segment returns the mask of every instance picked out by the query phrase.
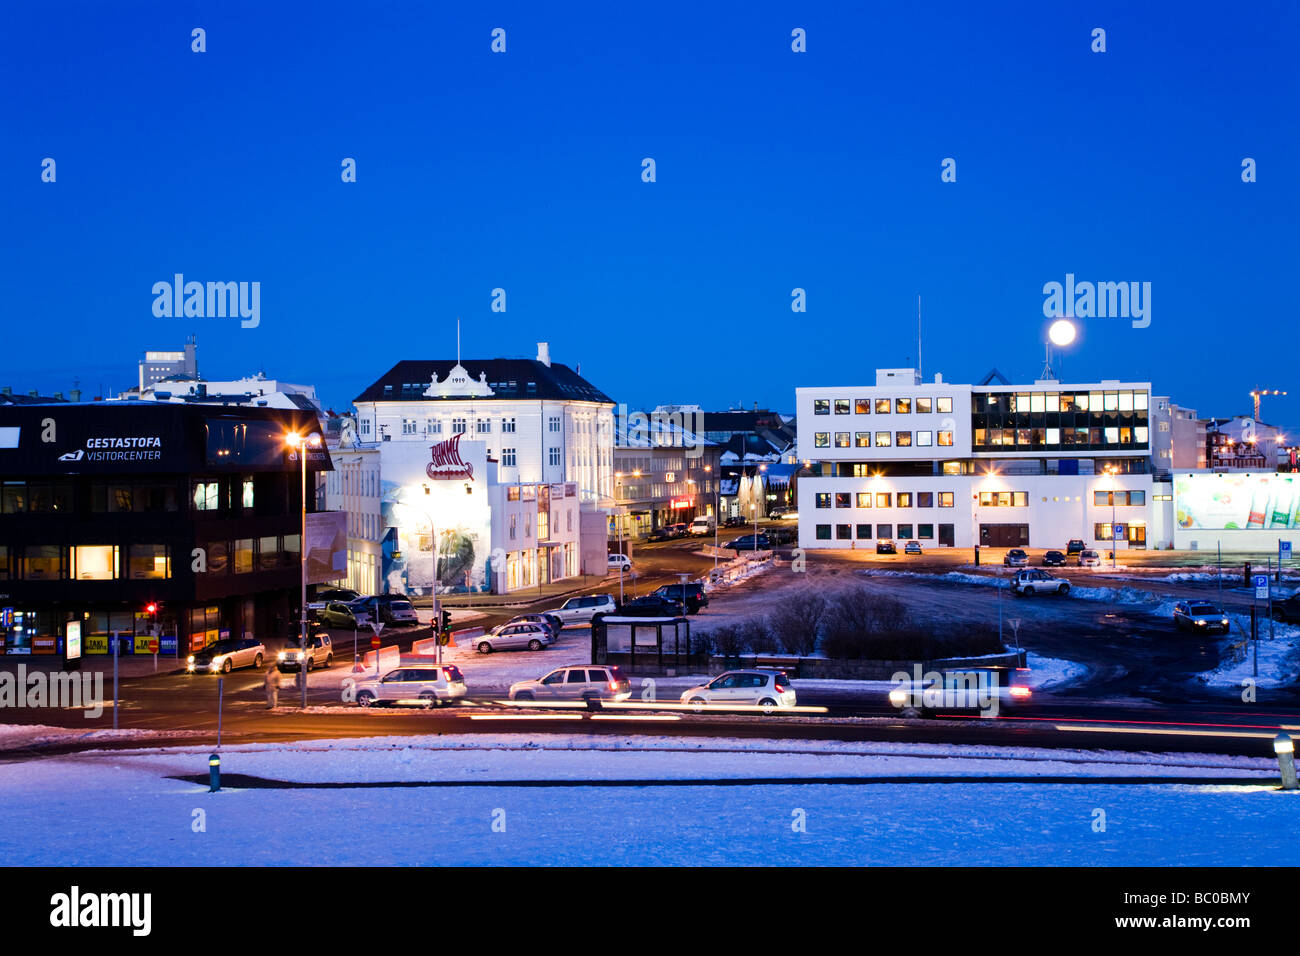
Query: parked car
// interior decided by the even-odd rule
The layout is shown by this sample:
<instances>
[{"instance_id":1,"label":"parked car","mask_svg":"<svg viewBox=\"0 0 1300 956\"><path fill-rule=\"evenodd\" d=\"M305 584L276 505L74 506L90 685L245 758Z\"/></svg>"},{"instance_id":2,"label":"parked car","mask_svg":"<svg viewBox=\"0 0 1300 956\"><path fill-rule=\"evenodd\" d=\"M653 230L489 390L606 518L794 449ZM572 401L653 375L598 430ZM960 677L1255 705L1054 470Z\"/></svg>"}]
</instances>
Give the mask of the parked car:
<instances>
[{"instance_id":1,"label":"parked car","mask_svg":"<svg viewBox=\"0 0 1300 956\"><path fill-rule=\"evenodd\" d=\"M315 666L330 667L332 663L332 640L327 632L319 629L307 635L307 644L305 654L299 638L290 639L282 650L277 653L277 667L281 672L296 671L302 667L305 658L306 668L309 673Z\"/></svg>"},{"instance_id":2,"label":"parked car","mask_svg":"<svg viewBox=\"0 0 1300 956\"><path fill-rule=\"evenodd\" d=\"M904 554L922 554L923 552L920 542L912 539L905 543Z\"/></svg>"},{"instance_id":3,"label":"parked car","mask_svg":"<svg viewBox=\"0 0 1300 956\"><path fill-rule=\"evenodd\" d=\"M675 536L670 529L671 526L664 526L651 531L646 535L647 541L654 542L672 540Z\"/></svg>"},{"instance_id":4,"label":"parked car","mask_svg":"<svg viewBox=\"0 0 1300 956\"><path fill-rule=\"evenodd\" d=\"M791 525L778 525L767 528L762 534L766 536L771 546L776 546L793 543L797 540L798 534L797 526Z\"/></svg>"},{"instance_id":5,"label":"parked car","mask_svg":"<svg viewBox=\"0 0 1300 956\"><path fill-rule=\"evenodd\" d=\"M1067 543L1066 555L1074 555L1080 553L1085 550L1085 543L1080 539L1072 539Z\"/></svg>"},{"instance_id":6,"label":"parked car","mask_svg":"<svg viewBox=\"0 0 1300 956\"><path fill-rule=\"evenodd\" d=\"M707 706L761 706L766 715L779 708L788 708L796 705L796 694L785 672L756 669L749 670L727 671L705 684L699 685L683 692L680 699L682 703L691 705L698 711Z\"/></svg>"},{"instance_id":7,"label":"parked car","mask_svg":"<svg viewBox=\"0 0 1300 956\"><path fill-rule=\"evenodd\" d=\"M1172 616L1177 629L1188 629L1206 631L1220 630L1226 633L1230 628L1230 620L1221 608L1209 602L1201 601L1182 601L1175 604Z\"/></svg>"},{"instance_id":8,"label":"parked car","mask_svg":"<svg viewBox=\"0 0 1300 956\"><path fill-rule=\"evenodd\" d=\"M727 528L744 527L750 523L745 517L738 515L734 515L726 518L723 523L723 527Z\"/></svg>"},{"instance_id":9,"label":"parked car","mask_svg":"<svg viewBox=\"0 0 1300 956\"><path fill-rule=\"evenodd\" d=\"M1275 600L1273 604L1273 619L1285 623L1300 623L1300 592L1283 600Z\"/></svg>"},{"instance_id":10,"label":"parked car","mask_svg":"<svg viewBox=\"0 0 1300 956\"><path fill-rule=\"evenodd\" d=\"M925 675L920 682L913 679L897 682L888 693L889 703L899 710L903 717L920 717L941 714L994 717L1006 709L1013 709L1028 702L1032 695L1031 688L1015 683L1010 673L996 668L974 668L939 672L937 676Z\"/></svg>"},{"instance_id":11,"label":"parked car","mask_svg":"<svg viewBox=\"0 0 1300 956\"><path fill-rule=\"evenodd\" d=\"M1066 555L1057 550L1049 550L1044 553L1042 561L1042 565L1046 567L1059 566L1064 566L1067 560Z\"/></svg>"},{"instance_id":12,"label":"parked car","mask_svg":"<svg viewBox=\"0 0 1300 956\"><path fill-rule=\"evenodd\" d=\"M515 683L509 689L509 699L518 701L545 700L586 700L593 699L619 701L627 700L631 695L630 681L622 673L619 667L611 665L562 667L536 680L528 680Z\"/></svg>"},{"instance_id":13,"label":"parked car","mask_svg":"<svg viewBox=\"0 0 1300 956\"><path fill-rule=\"evenodd\" d=\"M417 665L401 667L378 678L372 678L358 682L355 687L356 703L362 707L403 704L414 704L428 708L456 702L466 696L466 687L462 673L456 665Z\"/></svg>"},{"instance_id":14,"label":"parked car","mask_svg":"<svg viewBox=\"0 0 1300 956\"><path fill-rule=\"evenodd\" d=\"M627 601L618 610L618 614L637 617L666 617L673 618L681 616L682 612L680 601L670 601L657 595L651 594Z\"/></svg>"},{"instance_id":15,"label":"parked car","mask_svg":"<svg viewBox=\"0 0 1300 956\"><path fill-rule=\"evenodd\" d=\"M363 597L362 593L346 588L327 588L317 593L315 598L307 604L308 611L319 611L324 609L325 605L332 602L350 603Z\"/></svg>"},{"instance_id":16,"label":"parked car","mask_svg":"<svg viewBox=\"0 0 1300 956\"><path fill-rule=\"evenodd\" d=\"M886 554L897 555L897 550L896 545L894 541L890 539L879 539L876 545L876 554Z\"/></svg>"},{"instance_id":17,"label":"parked car","mask_svg":"<svg viewBox=\"0 0 1300 956\"><path fill-rule=\"evenodd\" d=\"M767 534L760 532L757 536L757 542L754 534L745 535L726 543L723 547L740 551L767 550L771 549L771 541Z\"/></svg>"},{"instance_id":18,"label":"parked car","mask_svg":"<svg viewBox=\"0 0 1300 956\"><path fill-rule=\"evenodd\" d=\"M688 536L689 532L689 525L683 522L670 524L667 528L672 538L680 538Z\"/></svg>"},{"instance_id":19,"label":"parked car","mask_svg":"<svg viewBox=\"0 0 1300 956\"><path fill-rule=\"evenodd\" d=\"M419 622L418 616L409 598L403 595L378 595L362 599L359 604L366 609L369 619L378 621L388 626L418 626Z\"/></svg>"},{"instance_id":20,"label":"parked car","mask_svg":"<svg viewBox=\"0 0 1300 956\"><path fill-rule=\"evenodd\" d=\"M612 594L594 594L569 598L563 605L546 613L560 619L561 627L576 624L589 624L595 615L601 613L613 613L618 606Z\"/></svg>"},{"instance_id":21,"label":"parked car","mask_svg":"<svg viewBox=\"0 0 1300 956\"><path fill-rule=\"evenodd\" d=\"M1078 565L1084 567L1098 567L1101 563L1100 555L1096 550L1086 549L1078 553L1077 561Z\"/></svg>"},{"instance_id":22,"label":"parked car","mask_svg":"<svg viewBox=\"0 0 1300 956\"><path fill-rule=\"evenodd\" d=\"M695 518L691 523L689 530L690 535L695 536L705 536L714 534L715 528L715 524L712 518L705 516Z\"/></svg>"},{"instance_id":23,"label":"parked car","mask_svg":"<svg viewBox=\"0 0 1300 956\"><path fill-rule=\"evenodd\" d=\"M1013 548L1008 551L1004 558L1004 566L1021 567L1027 566L1028 562L1028 558L1026 553L1023 549Z\"/></svg>"},{"instance_id":24,"label":"parked car","mask_svg":"<svg viewBox=\"0 0 1300 956\"><path fill-rule=\"evenodd\" d=\"M696 582L689 582L685 584L671 584L662 586L652 592L650 596L659 598L678 607L685 601L685 611L690 614L697 614L703 607L707 607L709 603L709 598L702 583Z\"/></svg>"},{"instance_id":25,"label":"parked car","mask_svg":"<svg viewBox=\"0 0 1300 956\"><path fill-rule=\"evenodd\" d=\"M630 559L624 554L618 553L607 555L608 570L612 572L616 571L631 572L633 567Z\"/></svg>"},{"instance_id":26,"label":"parked car","mask_svg":"<svg viewBox=\"0 0 1300 956\"><path fill-rule=\"evenodd\" d=\"M1067 580L1055 577L1045 571L1038 569L1025 569L1017 572L1011 578L1010 589L1014 594L1022 596L1031 596L1041 593L1067 594L1070 589L1070 584Z\"/></svg>"},{"instance_id":27,"label":"parked car","mask_svg":"<svg viewBox=\"0 0 1300 956\"><path fill-rule=\"evenodd\" d=\"M769 518L781 521L798 521L798 510L791 508L778 508L769 513Z\"/></svg>"},{"instance_id":28,"label":"parked car","mask_svg":"<svg viewBox=\"0 0 1300 956\"><path fill-rule=\"evenodd\" d=\"M511 624L520 623L532 623L544 625L550 630L553 638L558 639L563 626L562 620L555 614L548 612L540 614L526 614L513 616L507 623Z\"/></svg>"},{"instance_id":29,"label":"parked car","mask_svg":"<svg viewBox=\"0 0 1300 956\"><path fill-rule=\"evenodd\" d=\"M350 603L330 602L317 615L318 619L324 626L351 629L358 629L369 626L371 619L371 610L364 601L355 601Z\"/></svg>"},{"instance_id":30,"label":"parked car","mask_svg":"<svg viewBox=\"0 0 1300 956\"><path fill-rule=\"evenodd\" d=\"M261 668L267 651L261 642L252 638L228 638L211 644L187 657L187 673L230 673L233 669L251 666L255 668Z\"/></svg>"},{"instance_id":31,"label":"parked car","mask_svg":"<svg viewBox=\"0 0 1300 956\"><path fill-rule=\"evenodd\" d=\"M481 654L489 654L499 650L526 649L532 651L540 651L556 641L549 627L544 624L530 623L507 623L496 627L487 633L475 639L475 648Z\"/></svg>"}]
</instances>

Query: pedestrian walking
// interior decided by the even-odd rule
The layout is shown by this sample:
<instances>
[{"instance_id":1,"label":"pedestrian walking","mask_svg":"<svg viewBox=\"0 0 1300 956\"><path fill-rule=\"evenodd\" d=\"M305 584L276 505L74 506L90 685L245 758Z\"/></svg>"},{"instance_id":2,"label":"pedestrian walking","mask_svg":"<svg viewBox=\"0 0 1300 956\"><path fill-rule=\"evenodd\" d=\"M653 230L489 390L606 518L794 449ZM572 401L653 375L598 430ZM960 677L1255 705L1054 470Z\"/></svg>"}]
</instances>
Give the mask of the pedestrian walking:
<instances>
[{"instance_id":1,"label":"pedestrian walking","mask_svg":"<svg viewBox=\"0 0 1300 956\"><path fill-rule=\"evenodd\" d=\"M265 682L265 690L267 706L268 709L275 709L278 704L278 698L281 680L278 668L274 663L268 666Z\"/></svg>"}]
</instances>

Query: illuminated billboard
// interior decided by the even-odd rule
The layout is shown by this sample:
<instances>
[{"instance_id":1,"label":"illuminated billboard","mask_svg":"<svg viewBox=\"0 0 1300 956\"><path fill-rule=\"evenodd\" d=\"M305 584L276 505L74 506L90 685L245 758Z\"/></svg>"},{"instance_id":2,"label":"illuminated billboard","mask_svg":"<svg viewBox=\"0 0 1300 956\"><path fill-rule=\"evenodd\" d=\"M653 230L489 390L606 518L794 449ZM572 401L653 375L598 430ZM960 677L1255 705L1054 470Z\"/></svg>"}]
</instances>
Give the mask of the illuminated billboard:
<instances>
[{"instance_id":1,"label":"illuminated billboard","mask_svg":"<svg viewBox=\"0 0 1300 956\"><path fill-rule=\"evenodd\" d=\"M1182 530L1259 530L1300 528L1300 477L1289 474L1203 474L1176 476L1174 480L1175 527Z\"/></svg>"},{"instance_id":2,"label":"illuminated billboard","mask_svg":"<svg viewBox=\"0 0 1300 956\"><path fill-rule=\"evenodd\" d=\"M347 512L312 512L306 516L306 532L307 584L320 584L344 579L347 575Z\"/></svg>"},{"instance_id":3,"label":"illuminated billboard","mask_svg":"<svg viewBox=\"0 0 1300 956\"><path fill-rule=\"evenodd\" d=\"M490 589L491 510L487 488L487 448L483 441L463 441L460 435L438 442L407 441L382 444L381 520L384 527L382 575L387 593L428 594L434 580L432 531L437 533L437 580L440 593L483 591Z\"/></svg>"}]
</instances>

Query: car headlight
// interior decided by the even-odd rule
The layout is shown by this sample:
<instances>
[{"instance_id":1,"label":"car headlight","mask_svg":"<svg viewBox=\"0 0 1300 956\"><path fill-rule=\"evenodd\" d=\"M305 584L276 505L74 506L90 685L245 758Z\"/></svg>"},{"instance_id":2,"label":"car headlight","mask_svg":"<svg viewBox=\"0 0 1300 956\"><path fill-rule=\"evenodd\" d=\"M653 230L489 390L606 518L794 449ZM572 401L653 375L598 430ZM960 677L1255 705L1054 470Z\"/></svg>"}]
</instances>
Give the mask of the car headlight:
<instances>
[{"instance_id":1,"label":"car headlight","mask_svg":"<svg viewBox=\"0 0 1300 956\"><path fill-rule=\"evenodd\" d=\"M286 658L286 654L283 650L277 653L277 661L284 661Z\"/></svg>"},{"instance_id":2,"label":"car headlight","mask_svg":"<svg viewBox=\"0 0 1300 956\"><path fill-rule=\"evenodd\" d=\"M907 696L907 692L899 687L890 691L889 696L890 703L897 707L901 706L906 702Z\"/></svg>"},{"instance_id":3,"label":"car headlight","mask_svg":"<svg viewBox=\"0 0 1300 956\"><path fill-rule=\"evenodd\" d=\"M1225 627L1229 625L1229 620L1225 618L1221 620L1221 625Z\"/></svg>"},{"instance_id":4,"label":"car headlight","mask_svg":"<svg viewBox=\"0 0 1300 956\"><path fill-rule=\"evenodd\" d=\"M187 658L187 663L191 664L195 663L195 659L194 655L189 655Z\"/></svg>"},{"instance_id":5,"label":"car headlight","mask_svg":"<svg viewBox=\"0 0 1300 956\"><path fill-rule=\"evenodd\" d=\"M1205 620L1201 619L1202 620L1197 620L1195 623L1199 626L1203 626L1207 623Z\"/></svg>"}]
</instances>

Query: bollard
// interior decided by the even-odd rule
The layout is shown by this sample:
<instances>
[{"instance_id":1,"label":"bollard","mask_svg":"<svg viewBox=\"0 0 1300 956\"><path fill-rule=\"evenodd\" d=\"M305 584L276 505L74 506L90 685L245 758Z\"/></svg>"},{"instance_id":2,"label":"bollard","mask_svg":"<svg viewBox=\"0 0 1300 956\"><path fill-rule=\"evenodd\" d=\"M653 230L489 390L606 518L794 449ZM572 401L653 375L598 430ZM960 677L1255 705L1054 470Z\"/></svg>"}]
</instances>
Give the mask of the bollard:
<instances>
[{"instance_id":1,"label":"bollard","mask_svg":"<svg viewBox=\"0 0 1300 956\"><path fill-rule=\"evenodd\" d=\"M1274 741L1274 749L1277 754L1282 781L1282 790L1298 790L1298 785L1294 757L1294 746L1291 738L1286 733L1279 733Z\"/></svg>"},{"instance_id":2,"label":"bollard","mask_svg":"<svg viewBox=\"0 0 1300 956\"><path fill-rule=\"evenodd\" d=\"M214 753L210 755L209 759L210 781L210 792L214 793L220 791L220 756Z\"/></svg>"}]
</instances>

